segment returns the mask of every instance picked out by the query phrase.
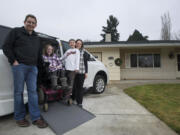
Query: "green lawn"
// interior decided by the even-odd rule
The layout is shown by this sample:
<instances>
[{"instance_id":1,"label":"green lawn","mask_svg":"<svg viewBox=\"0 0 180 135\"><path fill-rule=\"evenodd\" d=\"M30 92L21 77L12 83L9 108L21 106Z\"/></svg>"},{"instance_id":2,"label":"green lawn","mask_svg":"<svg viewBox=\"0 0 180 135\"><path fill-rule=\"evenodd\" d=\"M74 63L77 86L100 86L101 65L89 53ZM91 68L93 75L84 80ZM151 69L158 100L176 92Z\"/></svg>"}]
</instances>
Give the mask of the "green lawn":
<instances>
[{"instance_id":1,"label":"green lawn","mask_svg":"<svg viewBox=\"0 0 180 135\"><path fill-rule=\"evenodd\" d=\"M124 91L130 96L132 97L141 104L167 124L167 125L173 129L179 134L180 134L180 84L152 84L154 85L149 85L137 86L125 89Z\"/></svg>"}]
</instances>

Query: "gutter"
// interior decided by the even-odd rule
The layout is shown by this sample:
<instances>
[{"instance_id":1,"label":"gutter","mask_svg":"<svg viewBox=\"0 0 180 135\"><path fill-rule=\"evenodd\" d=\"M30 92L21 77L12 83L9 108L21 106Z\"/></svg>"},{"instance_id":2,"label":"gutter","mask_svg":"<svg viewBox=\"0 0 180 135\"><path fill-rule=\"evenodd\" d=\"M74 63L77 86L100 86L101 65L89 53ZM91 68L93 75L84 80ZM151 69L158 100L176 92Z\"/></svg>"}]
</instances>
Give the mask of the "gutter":
<instances>
[{"instance_id":1,"label":"gutter","mask_svg":"<svg viewBox=\"0 0 180 135\"><path fill-rule=\"evenodd\" d=\"M112 47L119 48L127 48L132 47L130 48L141 47L180 47L180 43L153 43L155 44L151 43L145 44L146 43L142 44L143 43L139 44L115 44L117 45L113 44L111 44L105 45L107 44L97 45L84 45L85 48L108 48Z\"/></svg>"}]
</instances>

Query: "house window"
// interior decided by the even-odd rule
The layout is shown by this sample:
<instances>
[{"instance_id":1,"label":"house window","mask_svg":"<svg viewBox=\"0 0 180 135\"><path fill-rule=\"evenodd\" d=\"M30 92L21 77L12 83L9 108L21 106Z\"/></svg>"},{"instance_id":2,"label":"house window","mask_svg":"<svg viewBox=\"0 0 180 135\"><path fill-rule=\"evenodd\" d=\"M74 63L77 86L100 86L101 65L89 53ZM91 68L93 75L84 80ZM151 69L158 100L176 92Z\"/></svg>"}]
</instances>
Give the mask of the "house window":
<instances>
[{"instance_id":1,"label":"house window","mask_svg":"<svg viewBox=\"0 0 180 135\"><path fill-rule=\"evenodd\" d=\"M138 57L138 61L139 63L138 62L139 67L153 67L153 55L151 54L139 54Z\"/></svg>"},{"instance_id":2,"label":"house window","mask_svg":"<svg viewBox=\"0 0 180 135\"><path fill-rule=\"evenodd\" d=\"M160 63L160 54L154 54L154 67L160 67L161 66Z\"/></svg>"},{"instance_id":3,"label":"house window","mask_svg":"<svg viewBox=\"0 0 180 135\"><path fill-rule=\"evenodd\" d=\"M130 65L131 63L131 67L137 67L137 54L131 54L130 59L131 59L130 63L131 61Z\"/></svg>"},{"instance_id":4,"label":"house window","mask_svg":"<svg viewBox=\"0 0 180 135\"><path fill-rule=\"evenodd\" d=\"M134 67L132 68L137 67L143 68L146 67L160 67L160 54L131 54L130 57L130 61L131 67Z\"/></svg>"}]
</instances>

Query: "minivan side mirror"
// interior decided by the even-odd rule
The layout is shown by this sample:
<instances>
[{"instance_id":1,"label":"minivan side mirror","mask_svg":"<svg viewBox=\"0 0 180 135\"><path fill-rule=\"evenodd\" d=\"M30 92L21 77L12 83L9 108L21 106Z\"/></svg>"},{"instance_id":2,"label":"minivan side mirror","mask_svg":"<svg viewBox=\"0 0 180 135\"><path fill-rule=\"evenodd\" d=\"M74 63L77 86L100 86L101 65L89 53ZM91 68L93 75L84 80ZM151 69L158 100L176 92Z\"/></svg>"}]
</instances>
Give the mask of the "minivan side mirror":
<instances>
[{"instance_id":1,"label":"minivan side mirror","mask_svg":"<svg viewBox=\"0 0 180 135\"><path fill-rule=\"evenodd\" d=\"M90 55L89 59L87 60L90 61L95 61L95 59Z\"/></svg>"}]
</instances>

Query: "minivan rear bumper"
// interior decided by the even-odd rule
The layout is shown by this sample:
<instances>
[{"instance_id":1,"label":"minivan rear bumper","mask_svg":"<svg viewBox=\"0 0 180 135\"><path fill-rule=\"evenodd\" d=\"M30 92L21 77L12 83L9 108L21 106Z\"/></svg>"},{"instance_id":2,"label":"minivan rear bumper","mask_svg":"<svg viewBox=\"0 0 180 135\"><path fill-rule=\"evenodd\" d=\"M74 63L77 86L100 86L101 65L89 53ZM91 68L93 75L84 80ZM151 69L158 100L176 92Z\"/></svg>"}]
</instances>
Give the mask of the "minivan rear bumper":
<instances>
[{"instance_id":1,"label":"minivan rear bumper","mask_svg":"<svg viewBox=\"0 0 180 135\"><path fill-rule=\"evenodd\" d=\"M1 99L0 102L0 116L2 116L10 114L14 112L14 99ZM26 104L28 102L28 98L26 95L24 98L24 103Z\"/></svg>"}]
</instances>

